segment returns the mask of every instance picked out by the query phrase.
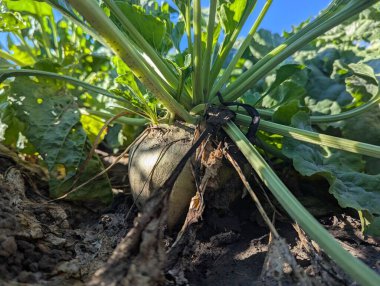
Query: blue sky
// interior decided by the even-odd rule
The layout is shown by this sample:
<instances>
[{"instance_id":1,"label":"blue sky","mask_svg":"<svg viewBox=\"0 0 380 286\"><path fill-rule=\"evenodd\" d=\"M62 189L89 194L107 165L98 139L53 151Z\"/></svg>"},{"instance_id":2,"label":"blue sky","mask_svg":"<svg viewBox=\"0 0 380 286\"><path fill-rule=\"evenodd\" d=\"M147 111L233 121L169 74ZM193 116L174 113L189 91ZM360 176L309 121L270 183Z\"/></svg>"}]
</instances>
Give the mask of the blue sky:
<instances>
[{"instance_id":1,"label":"blue sky","mask_svg":"<svg viewBox=\"0 0 380 286\"><path fill-rule=\"evenodd\" d=\"M297 25L307 19L315 17L323 9L327 7L331 0L273 0L270 8L260 27L281 34L284 30L289 31L293 25ZM247 24L242 31L242 36L248 33L250 27L256 18L266 1L267 0L257 0L257 4L253 13L249 19ZM202 6L209 7L210 0L202 0ZM174 5L172 0L166 0L170 5ZM246 0L250 2L254 0Z\"/></svg>"},{"instance_id":2,"label":"blue sky","mask_svg":"<svg viewBox=\"0 0 380 286\"><path fill-rule=\"evenodd\" d=\"M267 14L262 23L261 27L281 34L284 30L289 31L292 25L298 25L303 21L311 17L318 15L319 11L327 7L331 0L273 0L272 4ZM252 24L256 17L266 1L264 0L258 0L255 9L254 13L250 19ZM249 27L245 27L245 30L241 31L244 34L248 33Z\"/></svg>"},{"instance_id":3,"label":"blue sky","mask_svg":"<svg viewBox=\"0 0 380 286\"><path fill-rule=\"evenodd\" d=\"M292 25L296 25L309 18L315 16L330 3L330 0L274 0L269 10L260 27L260 28L264 28L281 34L284 30L289 31ZM242 37L247 33L251 25L266 1L264 0L258 0L255 10L249 19L241 34ZM4 37L3 33L0 33L0 42L4 41ZM209 3L209 1L204 1L205 3ZM167 2L172 3L172 1L170 0Z\"/></svg>"}]
</instances>

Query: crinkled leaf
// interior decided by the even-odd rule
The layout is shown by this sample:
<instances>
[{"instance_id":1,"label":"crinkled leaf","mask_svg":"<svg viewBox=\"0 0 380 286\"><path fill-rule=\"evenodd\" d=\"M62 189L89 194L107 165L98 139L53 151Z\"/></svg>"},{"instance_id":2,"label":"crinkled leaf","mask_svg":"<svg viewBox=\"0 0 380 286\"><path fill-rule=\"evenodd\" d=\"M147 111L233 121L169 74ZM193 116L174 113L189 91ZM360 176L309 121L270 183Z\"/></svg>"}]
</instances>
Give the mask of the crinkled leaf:
<instances>
[{"instance_id":1,"label":"crinkled leaf","mask_svg":"<svg viewBox=\"0 0 380 286\"><path fill-rule=\"evenodd\" d=\"M0 104L0 142L8 146L10 146L21 151L22 152L28 154L32 154L36 152L35 148L28 141L24 139L26 137L22 134L25 134L26 125L22 121L18 119L16 112L12 106L10 106L8 102L5 101Z\"/></svg>"},{"instance_id":2,"label":"crinkled leaf","mask_svg":"<svg viewBox=\"0 0 380 286\"><path fill-rule=\"evenodd\" d=\"M58 90L54 84L40 84L27 78L17 78L11 86L9 101L16 112L17 116L26 126L25 134L28 140L32 143L43 158L50 174L50 193L52 197L59 197L67 193L72 188L74 183L79 184L94 176L103 169L102 165L98 157L94 156L84 170L76 177L91 147L89 140L80 122L80 114L73 97L64 90ZM68 199L77 200L87 200L96 199L107 203L112 199L112 195L109 181L106 175L101 176L92 183L69 195Z\"/></svg>"},{"instance_id":3,"label":"crinkled leaf","mask_svg":"<svg viewBox=\"0 0 380 286\"><path fill-rule=\"evenodd\" d=\"M332 150L319 146L306 143L302 143L296 140L286 138L283 142L283 148L282 152L289 158L293 160L293 164L296 170L301 174L307 176L319 175L325 178L330 184L329 192L336 198L340 206L353 208L359 211L367 211L375 216L380 214L380 191L378 187L380 184L380 175L369 175L361 172L364 167L364 162L359 155ZM306 113L300 112L291 120L294 126L300 128L308 126L308 117Z\"/></svg>"},{"instance_id":4,"label":"crinkled leaf","mask_svg":"<svg viewBox=\"0 0 380 286\"><path fill-rule=\"evenodd\" d=\"M347 90L351 95L355 101L349 107L354 107L359 106L366 102L378 94L379 90L379 84L377 79L372 68L364 63L358 63L356 64L349 64L348 66L350 70L353 74L345 79Z\"/></svg>"},{"instance_id":5,"label":"crinkled leaf","mask_svg":"<svg viewBox=\"0 0 380 286\"><path fill-rule=\"evenodd\" d=\"M375 145L380 146L380 106L376 106L371 109L357 117L355 117L345 120L342 129L342 133L343 137L354 140ZM380 159L370 157L366 157L366 172L370 174L380 174Z\"/></svg>"},{"instance_id":6,"label":"crinkled leaf","mask_svg":"<svg viewBox=\"0 0 380 286\"><path fill-rule=\"evenodd\" d=\"M319 69L314 66L309 66L312 72L310 74L309 81L306 87L308 91L308 95L317 102L325 100L336 102L341 106L351 103L352 99L351 95L346 91L345 85L334 80L324 73ZM318 112L317 108L312 108L314 112Z\"/></svg>"},{"instance_id":7,"label":"crinkled leaf","mask_svg":"<svg viewBox=\"0 0 380 286\"><path fill-rule=\"evenodd\" d=\"M352 63L348 65L352 72L357 75L363 77L367 78L370 82L377 85L378 83L378 81L373 70L370 66L363 63Z\"/></svg>"},{"instance_id":8,"label":"crinkled leaf","mask_svg":"<svg viewBox=\"0 0 380 286\"><path fill-rule=\"evenodd\" d=\"M306 94L306 92L305 88L292 81L286 81L278 87L263 98L262 102L262 106L268 108L275 108L279 106L287 103L291 101L296 100L301 101L302 97Z\"/></svg>"},{"instance_id":9,"label":"crinkled leaf","mask_svg":"<svg viewBox=\"0 0 380 286\"><path fill-rule=\"evenodd\" d=\"M293 64L286 64L279 67L276 71L276 75L275 80L264 94L265 95L269 93L275 89L286 80L290 78L296 74L297 73L305 69L305 65Z\"/></svg>"}]
</instances>

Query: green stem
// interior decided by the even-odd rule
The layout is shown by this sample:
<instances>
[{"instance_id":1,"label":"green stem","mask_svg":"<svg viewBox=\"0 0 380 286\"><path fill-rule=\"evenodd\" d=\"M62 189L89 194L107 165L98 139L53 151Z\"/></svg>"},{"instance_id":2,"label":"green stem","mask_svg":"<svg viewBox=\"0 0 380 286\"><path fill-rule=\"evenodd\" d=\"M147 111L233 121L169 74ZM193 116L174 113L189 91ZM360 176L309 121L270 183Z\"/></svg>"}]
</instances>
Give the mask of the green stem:
<instances>
[{"instance_id":1,"label":"green stem","mask_svg":"<svg viewBox=\"0 0 380 286\"><path fill-rule=\"evenodd\" d=\"M325 123L334 122L351 118L362 114L380 103L380 92L364 104L360 106L347 111L345 111L339 114L329 115L314 115L310 116L310 121L312 124ZM275 111L270 109L263 109L257 108L258 113L259 112L260 116L268 118L272 118ZM198 105L194 107L190 112L194 114L198 114L202 112L205 106ZM230 109L236 112L247 114L243 108L235 107L230 107Z\"/></svg>"},{"instance_id":2,"label":"green stem","mask_svg":"<svg viewBox=\"0 0 380 286\"><path fill-rule=\"evenodd\" d=\"M236 65L239 59L240 59L244 52L250 44L254 35L256 32L272 3L272 0L267 0L260 13L250 30L248 34L239 48L237 52L234 56L226 69L211 91L211 94L214 95L227 83L230 77L232 72Z\"/></svg>"},{"instance_id":3,"label":"green stem","mask_svg":"<svg viewBox=\"0 0 380 286\"><path fill-rule=\"evenodd\" d=\"M2 58L13 62L17 65L19 66L23 66L25 64L10 54L8 53L4 50L0 49L0 58Z\"/></svg>"},{"instance_id":4,"label":"green stem","mask_svg":"<svg viewBox=\"0 0 380 286\"><path fill-rule=\"evenodd\" d=\"M157 53L153 48L145 39L119 8L112 0L103 0L105 4L109 7L112 13L114 14L121 24L124 30L128 32L129 35L145 53L149 56L156 66L162 75L162 76L173 89L176 89L178 85L178 79L173 72L164 61Z\"/></svg>"},{"instance_id":5,"label":"green stem","mask_svg":"<svg viewBox=\"0 0 380 286\"><path fill-rule=\"evenodd\" d=\"M50 41L47 35L47 32L44 30L43 19L38 18L37 21L39 24L41 28L42 38L42 43L47 55L49 59L53 59L52 58L51 50Z\"/></svg>"},{"instance_id":6,"label":"green stem","mask_svg":"<svg viewBox=\"0 0 380 286\"><path fill-rule=\"evenodd\" d=\"M46 30L44 28L44 24L43 22L45 18L41 17L37 17L36 19L40 26L42 35L42 42L46 52L49 59L52 59L50 40L48 36L47 36L48 34ZM32 2L34 7L39 15L39 12L40 14L39 7L35 2Z\"/></svg>"},{"instance_id":7,"label":"green stem","mask_svg":"<svg viewBox=\"0 0 380 286\"><path fill-rule=\"evenodd\" d=\"M357 116L361 114L380 103L380 91L378 94L369 101L362 105L351 110L346 111L339 114L329 115L320 115L312 116L310 117L311 123L319 123L334 122L351 118Z\"/></svg>"},{"instance_id":8,"label":"green stem","mask_svg":"<svg viewBox=\"0 0 380 286\"><path fill-rule=\"evenodd\" d=\"M380 146L369 144L351 140L328 135L322 134L315 132L297 128L287 126L280 124L275 123L264 120L260 120L260 129L270 133L278 134L298 140L318 145L322 145L333 148L350 152L369 156L377 158L380 158ZM237 114L236 118L238 123L246 126L250 124L252 120L251 117L239 114Z\"/></svg>"},{"instance_id":9,"label":"green stem","mask_svg":"<svg viewBox=\"0 0 380 286\"><path fill-rule=\"evenodd\" d=\"M185 23L186 31L188 46L188 51L192 56L192 61L191 66L195 65L194 64L193 50L191 36L191 0L187 0L185 13Z\"/></svg>"},{"instance_id":10,"label":"green stem","mask_svg":"<svg viewBox=\"0 0 380 286\"><path fill-rule=\"evenodd\" d=\"M63 59L63 54L62 56L63 51L59 45L58 39L58 35L57 26L55 22L55 19L53 15L52 15L50 16L49 17L49 21L52 28L52 30L54 45L55 51L56 51L59 58L62 59Z\"/></svg>"},{"instance_id":11,"label":"green stem","mask_svg":"<svg viewBox=\"0 0 380 286\"><path fill-rule=\"evenodd\" d=\"M315 38L332 28L342 23L346 20L362 11L379 1L377 0L364 0L360 1L352 0L348 2L340 0L336 0L331 4L329 9L310 24L279 46L273 50L260 60L252 67L236 80L232 83L222 92L226 101L232 101L240 97L242 94L256 83L285 59Z\"/></svg>"},{"instance_id":12,"label":"green stem","mask_svg":"<svg viewBox=\"0 0 380 286\"><path fill-rule=\"evenodd\" d=\"M178 115L179 117L188 122L194 122L195 120L185 109L182 105L175 100L167 89L162 79L157 73L157 67L152 67L152 61L148 59L132 41L116 27L112 21L105 15L103 11L94 0L82 1L68 0L73 7L86 19L104 40L113 51L117 55L129 66L135 75L168 109L170 111Z\"/></svg>"},{"instance_id":13,"label":"green stem","mask_svg":"<svg viewBox=\"0 0 380 286\"><path fill-rule=\"evenodd\" d=\"M194 36L194 45L193 49L194 57L193 85L193 104L198 104L204 101L202 82L202 42L201 38L202 34L201 24L202 18L201 4L201 0L194 0L193 18Z\"/></svg>"},{"instance_id":14,"label":"green stem","mask_svg":"<svg viewBox=\"0 0 380 286\"><path fill-rule=\"evenodd\" d=\"M213 40L215 23L216 10L217 4L217 0L211 0L210 3L210 7L208 24L207 29L207 38L206 49L204 59L203 69L202 73L203 77L203 92L205 96L205 101L207 101L209 90L208 91L209 81L210 69L213 44Z\"/></svg>"},{"instance_id":15,"label":"green stem","mask_svg":"<svg viewBox=\"0 0 380 286\"><path fill-rule=\"evenodd\" d=\"M380 285L380 277L371 269L361 261L350 254L345 250L342 247L332 236L301 204L282 182L256 149L247 139L233 122L229 122L224 129L237 146L242 152L259 176L275 197L295 222L299 224L312 239L317 242L332 259L349 275L356 281L362 285L371 286L375 286Z\"/></svg>"},{"instance_id":16,"label":"green stem","mask_svg":"<svg viewBox=\"0 0 380 286\"><path fill-rule=\"evenodd\" d=\"M24 69L17 70L13 69L14 70L6 69L0 69L0 83L4 81L7 78L15 76L40 76L57 79L71 83L77 86L80 86L86 89L87 91L102 94L106 96L120 101L129 102L129 101L123 98L114 95L106 90L96 86L90 84L69 76L43 71Z\"/></svg>"},{"instance_id":17,"label":"green stem","mask_svg":"<svg viewBox=\"0 0 380 286\"><path fill-rule=\"evenodd\" d=\"M370 100L364 104L360 106L347 111L345 111L339 114L327 115L316 115L310 116L310 120L312 124L325 123L334 122L351 118L362 114L380 103L380 93L374 97ZM274 110L262 109L257 109L261 116L264 116L270 118L274 115ZM244 112L244 110L240 111Z\"/></svg>"},{"instance_id":18,"label":"green stem","mask_svg":"<svg viewBox=\"0 0 380 286\"><path fill-rule=\"evenodd\" d=\"M251 13L257 2L257 0L250 0L252 1L247 1L247 6L245 9L244 15L242 17L238 25L234 31L231 37L227 39L227 44L223 45L220 53L215 61L211 71L210 84L214 84L212 83L216 81L217 76L218 76L227 57L233 47L238 36L246 21Z\"/></svg>"},{"instance_id":19,"label":"green stem","mask_svg":"<svg viewBox=\"0 0 380 286\"><path fill-rule=\"evenodd\" d=\"M149 122L150 121L144 118L133 118L125 117L121 117L114 121L128 125L139 126L144 126L148 124ZM87 109L87 108L82 111L81 109L81 113L86 114L86 113L94 115L107 119L113 118L114 116L114 114L109 113L95 110Z\"/></svg>"}]
</instances>

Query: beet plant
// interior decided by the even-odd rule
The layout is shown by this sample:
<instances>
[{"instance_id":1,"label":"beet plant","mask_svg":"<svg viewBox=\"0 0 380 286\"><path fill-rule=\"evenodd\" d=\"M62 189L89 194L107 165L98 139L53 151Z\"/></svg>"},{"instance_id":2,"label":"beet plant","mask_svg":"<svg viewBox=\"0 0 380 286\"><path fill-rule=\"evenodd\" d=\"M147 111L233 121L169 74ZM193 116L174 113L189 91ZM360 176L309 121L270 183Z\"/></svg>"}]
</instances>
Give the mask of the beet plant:
<instances>
[{"instance_id":1,"label":"beet plant","mask_svg":"<svg viewBox=\"0 0 380 286\"><path fill-rule=\"evenodd\" d=\"M264 157L282 161L290 160L301 176L321 176L330 184L329 191L341 206L357 210L361 219L363 232L380 236L380 178L376 164L380 156L379 140L370 136L355 136L359 130L367 127L356 124L377 111L380 99L378 76L378 30L379 7L376 0L335 0L313 20L305 22L283 37L258 29L273 2L269 0L261 7L256 7L256 1L238 0L209 1L206 14L200 0L174 1L176 9L165 3L159 4L155 1L104 1L47 0L43 1L4 1L2 29L19 37L21 44L13 48L13 53L2 50L3 63L7 63L0 71L4 91L2 95L4 103L0 134L9 143L17 137L9 128L12 118L18 118L16 130L23 130L31 144L29 152L37 152L43 159L51 175L50 186L52 196L75 199L102 198L107 201L111 193L93 192L84 188L72 192L72 188L79 185L102 169L97 158L88 159L91 142L79 123L80 109L96 116L136 126L150 125L149 132L143 132L131 148L129 177L136 202L141 207L156 190L162 187L179 165L184 169L174 186L169 203L169 225L174 226L189 206L191 198L199 187L198 178L192 179L190 161L185 162L194 143L222 128L249 163L259 178L289 215L314 240L354 279L363 285L379 285L379 277L370 269L343 249L303 206L284 184ZM27 34L23 34L26 17L34 19L36 35L32 48ZM261 9L246 38L238 39L242 29L255 9ZM108 60L112 57L112 67L93 55L105 47L109 49ZM51 8L55 8L71 21L55 24ZM79 39L83 58L77 59L71 45ZM347 139L327 134L337 127ZM112 105L97 100L99 94L111 99ZM108 179L104 176L97 179L107 190ZM181 44L183 37L188 42L184 49ZM75 174L88 172L79 179ZM360 37L351 30L361 30ZM96 58L100 65L92 64ZM44 110L51 115L38 113ZM197 124L206 129L196 129ZM201 133L193 135L195 129ZM69 157L67 150L73 150Z\"/></svg>"}]
</instances>

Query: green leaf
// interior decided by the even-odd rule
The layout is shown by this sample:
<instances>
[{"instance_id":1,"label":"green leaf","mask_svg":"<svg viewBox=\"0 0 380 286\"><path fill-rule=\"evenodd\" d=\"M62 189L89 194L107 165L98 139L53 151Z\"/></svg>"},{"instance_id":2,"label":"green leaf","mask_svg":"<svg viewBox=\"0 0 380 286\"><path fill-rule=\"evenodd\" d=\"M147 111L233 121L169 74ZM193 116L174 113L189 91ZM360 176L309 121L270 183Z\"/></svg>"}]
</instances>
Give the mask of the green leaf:
<instances>
[{"instance_id":1,"label":"green leaf","mask_svg":"<svg viewBox=\"0 0 380 286\"><path fill-rule=\"evenodd\" d=\"M372 83L377 85L379 83L372 68L368 65L358 62L360 63L352 63L348 65L352 72L357 75L367 78Z\"/></svg>"},{"instance_id":2,"label":"green leaf","mask_svg":"<svg viewBox=\"0 0 380 286\"><path fill-rule=\"evenodd\" d=\"M261 97L262 102L262 106L266 108L275 108L288 103L294 100L298 100L300 103L306 94L306 91L304 87L299 85L293 81L287 81L282 83L279 87L273 90L267 95L263 98Z\"/></svg>"},{"instance_id":3,"label":"green leaf","mask_svg":"<svg viewBox=\"0 0 380 286\"><path fill-rule=\"evenodd\" d=\"M121 59L117 57L113 57L112 61L116 67L117 74L119 75L116 80L117 83L122 84L128 86L131 90L132 88L133 92L140 96L142 96L142 94L133 74L131 70Z\"/></svg>"},{"instance_id":4,"label":"green leaf","mask_svg":"<svg viewBox=\"0 0 380 286\"><path fill-rule=\"evenodd\" d=\"M176 23L173 30L171 34L171 38L174 46L177 50L179 53L180 49L180 44L185 31L185 23L182 21L180 21Z\"/></svg>"},{"instance_id":5,"label":"green leaf","mask_svg":"<svg viewBox=\"0 0 380 286\"><path fill-rule=\"evenodd\" d=\"M359 63L355 64L348 64L349 70L354 74L345 79L347 90L350 93L354 100L347 108L350 108L362 105L373 97L377 95L379 91L379 83L374 73L373 69L369 66L363 63Z\"/></svg>"},{"instance_id":6,"label":"green leaf","mask_svg":"<svg viewBox=\"0 0 380 286\"><path fill-rule=\"evenodd\" d=\"M315 113L325 114L329 114L340 113L340 110L334 106L342 107L352 102L352 97L346 90L344 83L341 83L331 78L318 68L312 65L308 67L312 70L311 71L308 83L306 87L309 97L306 101L307 101L307 106ZM326 109L326 105L335 107L334 109L330 108ZM322 110L320 105L324 108Z\"/></svg>"},{"instance_id":7,"label":"green leaf","mask_svg":"<svg viewBox=\"0 0 380 286\"><path fill-rule=\"evenodd\" d=\"M53 14L51 6L46 3L41 2L32 0L3 0L3 2L9 10L14 11L21 12L41 17L54 15Z\"/></svg>"},{"instance_id":8,"label":"green leaf","mask_svg":"<svg viewBox=\"0 0 380 286\"><path fill-rule=\"evenodd\" d=\"M297 73L307 68L303 65L297 64L286 64L279 67L276 71L276 76L275 80L268 89L265 93L264 96L266 95L278 87L285 81L292 77L293 76Z\"/></svg>"},{"instance_id":9,"label":"green leaf","mask_svg":"<svg viewBox=\"0 0 380 286\"><path fill-rule=\"evenodd\" d=\"M294 99L279 106L272 116L273 121L284 125L290 125L291 122L291 118L297 113L302 110L307 111L307 108L301 106L300 101L296 99Z\"/></svg>"},{"instance_id":10,"label":"green leaf","mask_svg":"<svg viewBox=\"0 0 380 286\"><path fill-rule=\"evenodd\" d=\"M240 22L241 19L244 14L246 6L247 6L247 0L234 0L230 1L220 0L219 3L219 7L217 13L227 37L232 34L232 33L237 27Z\"/></svg>"},{"instance_id":11,"label":"green leaf","mask_svg":"<svg viewBox=\"0 0 380 286\"><path fill-rule=\"evenodd\" d=\"M182 15L184 18L186 14L186 1L182 0L173 0L173 1L176 5L178 7L179 11Z\"/></svg>"},{"instance_id":12,"label":"green leaf","mask_svg":"<svg viewBox=\"0 0 380 286\"><path fill-rule=\"evenodd\" d=\"M3 32L8 32L17 31L25 28L27 26L26 25L20 14L16 12L17 13L7 12L3 12L1 13L0 14L0 31Z\"/></svg>"},{"instance_id":13,"label":"green leaf","mask_svg":"<svg viewBox=\"0 0 380 286\"><path fill-rule=\"evenodd\" d=\"M364 234L374 236L380 237L380 217L372 217L372 222L368 225L367 226L364 230Z\"/></svg>"},{"instance_id":14,"label":"green leaf","mask_svg":"<svg viewBox=\"0 0 380 286\"><path fill-rule=\"evenodd\" d=\"M344 138L380 146L380 106L376 106L364 113L358 117L354 117L344 121L344 124L341 130ZM370 157L366 157L366 172L370 174L380 174L380 159Z\"/></svg>"},{"instance_id":15,"label":"green leaf","mask_svg":"<svg viewBox=\"0 0 380 286\"><path fill-rule=\"evenodd\" d=\"M36 49L30 50L28 47L14 44L10 39L9 34L8 37L8 47L11 52L12 56L17 59L20 63L23 63L23 66L30 66L35 64L35 56L36 56L41 52Z\"/></svg>"},{"instance_id":16,"label":"green leaf","mask_svg":"<svg viewBox=\"0 0 380 286\"><path fill-rule=\"evenodd\" d=\"M114 57L113 61L119 75L115 81L123 86L123 88L112 89L111 92L118 96L126 98L130 104L126 107L134 111L144 117L150 118L153 122L157 122L156 108L157 104L157 100L153 97L149 97L149 94L145 93L145 96L141 91L140 87L136 81L134 76L132 72L126 64L118 57Z\"/></svg>"},{"instance_id":17,"label":"green leaf","mask_svg":"<svg viewBox=\"0 0 380 286\"><path fill-rule=\"evenodd\" d=\"M282 38L279 34L275 33L271 33L269 30L261 29L256 32L253 38L252 43L249 48L256 61L262 58L270 52L275 48L284 42L284 38Z\"/></svg>"},{"instance_id":18,"label":"green leaf","mask_svg":"<svg viewBox=\"0 0 380 286\"><path fill-rule=\"evenodd\" d=\"M378 187L380 184L380 175L370 175L362 173L365 163L360 156L339 151L331 151L330 149L297 141L289 138L284 138L282 151L284 155L293 160L293 164L296 170L301 174L305 176L312 176L316 175L321 176L329 182L330 186L329 191L337 200L340 206L345 208L347 207L355 209L358 211L366 211L375 216L380 215L380 191ZM308 124L308 117L306 113L300 112L293 117L292 122L293 126L300 128L307 129L311 128Z\"/></svg>"},{"instance_id":19,"label":"green leaf","mask_svg":"<svg viewBox=\"0 0 380 286\"><path fill-rule=\"evenodd\" d=\"M82 126L86 133L89 138L90 142L93 143L99 134L99 133L104 125L104 120L103 120L99 117L93 115L81 114L80 119ZM100 137L101 142L103 140L107 132L103 132Z\"/></svg>"},{"instance_id":20,"label":"green leaf","mask_svg":"<svg viewBox=\"0 0 380 286\"><path fill-rule=\"evenodd\" d=\"M126 2L116 1L115 2L119 7L128 19L132 22L135 27L147 41L153 47L157 50L161 50L164 38L167 31L166 22L157 17L150 15L146 14L143 8L136 5L131 5Z\"/></svg>"},{"instance_id":21,"label":"green leaf","mask_svg":"<svg viewBox=\"0 0 380 286\"><path fill-rule=\"evenodd\" d=\"M11 87L10 92L9 101L16 112L17 118L23 122L26 126L25 134L28 140L32 143L43 158L50 174L49 187L50 185L50 195L54 198L60 197L68 192L74 187L74 183L79 184L94 176L103 169L102 165L98 157L94 156L83 171L77 176L78 171L82 165L91 147L89 140L80 123L80 114L74 99L65 89L58 89L53 81L40 84L27 78L16 78ZM68 199L77 200L91 200L95 199L107 203L112 199L111 188L107 176L103 175L91 184L91 186L86 186L68 196Z\"/></svg>"},{"instance_id":22,"label":"green leaf","mask_svg":"<svg viewBox=\"0 0 380 286\"><path fill-rule=\"evenodd\" d=\"M0 142L8 146L10 146L23 152L27 154L34 154L35 150L28 142L22 141L23 134L25 134L25 124L17 118L16 111L10 106L8 102L3 102L0 106Z\"/></svg>"}]
</instances>

